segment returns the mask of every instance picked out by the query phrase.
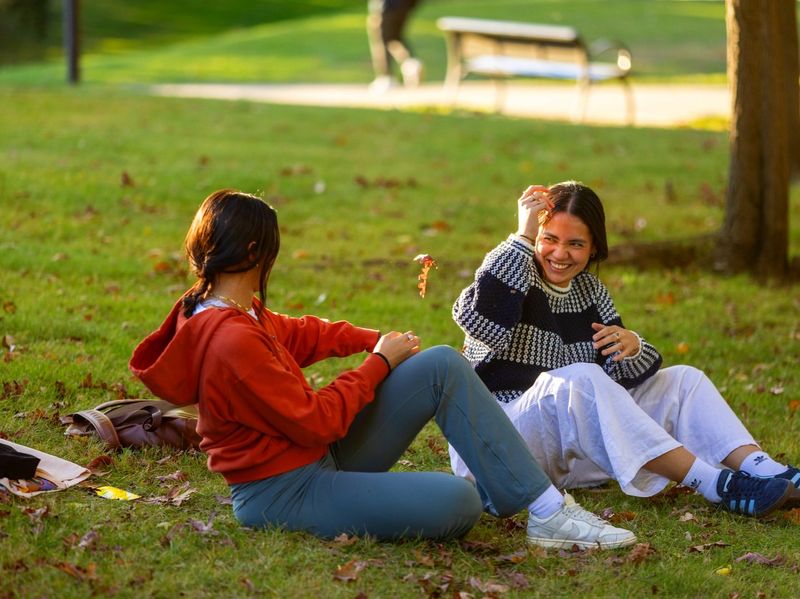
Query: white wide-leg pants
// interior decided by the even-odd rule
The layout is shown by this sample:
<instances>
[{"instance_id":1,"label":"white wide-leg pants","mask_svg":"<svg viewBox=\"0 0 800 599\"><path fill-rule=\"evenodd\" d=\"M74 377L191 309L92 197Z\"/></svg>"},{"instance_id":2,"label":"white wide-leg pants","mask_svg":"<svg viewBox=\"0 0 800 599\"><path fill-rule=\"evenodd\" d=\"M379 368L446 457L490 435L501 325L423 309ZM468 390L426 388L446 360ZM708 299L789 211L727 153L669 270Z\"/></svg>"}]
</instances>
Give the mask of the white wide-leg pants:
<instances>
[{"instance_id":1,"label":"white wide-leg pants","mask_svg":"<svg viewBox=\"0 0 800 599\"><path fill-rule=\"evenodd\" d=\"M558 488L590 487L614 478L625 493L635 496L651 496L661 491L669 483L668 479L643 469L644 464L681 445L704 462L717 466L733 449L756 442L703 371L689 366L675 366L663 369L638 387L628 390L611 380L597 364L578 363L541 374L531 388L516 400L501 406L525 441L536 460ZM456 452L450 446L451 466L456 475L471 478L470 472Z\"/></svg>"}]
</instances>

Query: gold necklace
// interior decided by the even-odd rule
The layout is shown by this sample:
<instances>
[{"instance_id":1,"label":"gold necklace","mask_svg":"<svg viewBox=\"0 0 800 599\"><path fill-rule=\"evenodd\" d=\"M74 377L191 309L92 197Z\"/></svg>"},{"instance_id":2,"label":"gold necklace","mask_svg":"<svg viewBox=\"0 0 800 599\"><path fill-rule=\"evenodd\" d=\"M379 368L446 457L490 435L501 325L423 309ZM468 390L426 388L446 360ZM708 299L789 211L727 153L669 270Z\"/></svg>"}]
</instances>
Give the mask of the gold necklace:
<instances>
[{"instance_id":1,"label":"gold necklace","mask_svg":"<svg viewBox=\"0 0 800 599\"><path fill-rule=\"evenodd\" d=\"M213 293L209 296L215 297L230 305L239 309L244 312L249 312L249 309L244 307L244 306L235 300L231 298L219 294Z\"/></svg>"}]
</instances>

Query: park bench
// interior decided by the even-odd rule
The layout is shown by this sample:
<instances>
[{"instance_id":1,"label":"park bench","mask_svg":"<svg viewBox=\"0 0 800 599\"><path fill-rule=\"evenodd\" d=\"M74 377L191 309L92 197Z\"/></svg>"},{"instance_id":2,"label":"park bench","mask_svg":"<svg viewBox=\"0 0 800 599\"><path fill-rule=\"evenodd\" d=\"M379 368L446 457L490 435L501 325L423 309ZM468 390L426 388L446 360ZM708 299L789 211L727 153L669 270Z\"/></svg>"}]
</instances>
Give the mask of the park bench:
<instances>
[{"instance_id":1,"label":"park bench","mask_svg":"<svg viewBox=\"0 0 800 599\"><path fill-rule=\"evenodd\" d=\"M443 17L437 20L437 25L447 38L448 60L445 87L455 104L461 80L471 73L492 78L496 87L496 110L501 110L504 100L504 89L500 84L507 78L515 77L572 80L578 84L578 113L581 121L585 116L591 84L602 81L617 80L623 85L628 121L632 123L634 116L633 97L628 78L631 67L631 53L622 43L600 40L590 45L585 44L578 32L573 27L458 17ZM599 59L616 54L614 61Z\"/></svg>"}]
</instances>

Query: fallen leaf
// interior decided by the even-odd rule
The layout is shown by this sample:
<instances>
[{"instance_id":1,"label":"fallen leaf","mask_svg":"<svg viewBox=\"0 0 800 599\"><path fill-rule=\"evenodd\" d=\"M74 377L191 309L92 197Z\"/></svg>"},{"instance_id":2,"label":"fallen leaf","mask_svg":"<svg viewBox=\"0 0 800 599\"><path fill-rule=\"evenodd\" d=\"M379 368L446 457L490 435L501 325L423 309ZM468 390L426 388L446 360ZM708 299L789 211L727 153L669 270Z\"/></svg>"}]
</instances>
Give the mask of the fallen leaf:
<instances>
[{"instance_id":1,"label":"fallen leaf","mask_svg":"<svg viewBox=\"0 0 800 599\"><path fill-rule=\"evenodd\" d=\"M17 309L16 305L13 301L7 300L3 302L2 307L4 312L8 313L9 314L13 314L15 313Z\"/></svg>"},{"instance_id":2,"label":"fallen leaf","mask_svg":"<svg viewBox=\"0 0 800 599\"><path fill-rule=\"evenodd\" d=\"M73 563L65 562L56 562L53 566L80 581L91 580L96 580L96 567L94 563L90 563L85 568Z\"/></svg>"},{"instance_id":3,"label":"fallen leaf","mask_svg":"<svg viewBox=\"0 0 800 599\"><path fill-rule=\"evenodd\" d=\"M528 588L530 584L526 576L520 572L512 572L505 578L511 587L517 589L523 589Z\"/></svg>"},{"instance_id":4,"label":"fallen leaf","mask_svg":"<svg viewBox=\"0 0 800 599\"><path fill-rule=\"evenodd\" d=\"M682 515L679 517L679 521L684 522L693 521L697 521L696 517L690 512L687 511Z\"/></svg>"},{"instance_id":5,"label":"fallen leaf","mask_svg":"<svg viewBox=\"0 0 800 599\"><path fill-rule=\"evenodd\" d=\"M688 553L702 553L711 548L720 547L726 547L730 545L726 542L720 541L714 541L716 542L705 543L705 544L693 546L688 549Z\"/></svg>"},{"instance_id":6,"label":"fallen leaf","mask_svg":"<svg viewBox=\"0 0 800 599\"><path fill-rule=\"evenodd\" d=\"M135 183L133 179L127 171L123 171L120 176L120 180L121 186L126 187L134 187Z\"/></svg>"},{"instance_id":7,"label":"fallen leaf","mask_svg":"<svg viewBox=\"0 0 800 599\"><path fill-rule=\"evenodd\" d=\"M781 564L784 560L782 556L777 556L774 558L769 558L757 552L749 552L733 560L736 562L742 562L770 566L776 566Z\"/></svg>"},{"instance_id":8,"label":"fallen leaf","mask_svg":"<svg viewBox=\"0 0 800 599\"><path fill-rule=\"evenodd\" d=\"M521 549L513 553L500 555L495 558L497 562L508 562L512 563L517 564L521 563L527 559L528 555L527 551L525 549Z\"/></svg>"},{"instance_id":9,"label":"fallen leaf","mask_svg":"<svg viewBox=\"0 0 800 599\"><path fill-rule=\"evenodd\" d=\"M783 512L783 517L787 520L795 524L800 525L800 508L792 508L794 509L787 510Z\"/></svg>"},{"instance_id":10,"label":"fallen leaf","mask_svg":"<svg viewBox=\"0 0 800 599\"><path fill-rule=\"evenodd\" d=\"M723 576L728 576L732 573L732 569L731 566L724 566L715 570L715 574Z\"/></svg>"},{"instance_id":11,"label":"fallen leaf","mask_svg":"<svg viewBox=\"0 0 800 599\"><path fill-rule=\"evenodd\" d=\"M158 476L157 479L161 482L169 481L173 481L182 482L187 480L188 476L181 470L178 470L168 475L162 476Z\"/></svg>"},{"instance_id":12,"label":"fallen leaf","mask_svg":"<svg viewBox=\"0 0 800 599\"><path fill-rule=\"evenodd\" d=\"M332 544L339 546L347 546L355 544L358 540L358 537L354 536L349 536L345 533L342 533L333 539Z\"/></svg>"},{"instance_id":13,"label":"fallen leaf","mask_svg":"<svg viewBox=\"0 0 800 599\"><path fill-rule=\"evenodd\" d=\"M93 459L86 467L89 470L96 474L103 467L112 465L114 461L112 457L107 455L102 455Z\"/></svg>"},{"instance_id":14,"label":"fallen leaf","mask_svg":"<svg viewBox=\"0 0 800 599\"><path fill-rule=\"evenodd\" d=\"M206 534L215 535L219 534L217 530L213 530L213 522L216 515L216 511L212 511L207 522L205 523L199 520L194 519L190 519L189 523L194 529L196 531L201 534L206 535Z\"/></svg>"},{"instance_id":15,"label":"fallen leaf","mask_svg":"<svg viewBox=\"0 0 800 599\"><path fill-rule=\"evenodd\" d=\"M347 582L351 582L356 580L360 572L366 568L369 563L365 561L356 559L353 559L342 566L338 566L333 576L335 580Z\"/></svg>"},{"instance_id":16,"label":"fallen leaf","mask_svg":"<svg viewBox=\"0 0 800 599\"><path fill-rule=\"evenodd\" d=\"M91 530L83 535L83 536L78 543L78 547L85 549L93 549L99 538L99 534L95 530Z\"/></svg>"},{"instance_id":17,"label":"fallen leaf","mask_svg":"<svg viewBox=\"0 0 800 599\"><path fill-rule=\"evenodd\" d=\"M687 354L690 350L689 345L685 342L681 342L676 345L675 349L676 353L681 354Z\"/></svg>"},{"instance_id":18,"label":"fallen leaf","mask_svg":"<svg viewBox=\"0 0 800 599\"><path fill-rule=\"evenodd\" d=\"M13 352L15 350L16 346L14 339L11 335L5 334L2 338L2 346L6 348L9 352Z\"/></svg>"},{"instance_id":19,"label":"fallen leaf","mask_svg":"<svg viewBox=\"0 0 800 599\"><path fill-rule=\"evenodd\" d=\"M656 553L656 550L648 543L637 543L629 553L626 559L626 562L638 565L645 561L650 556Z\"/></svg>"},{"instance_id":20,"label":"fallen leaf","mask_svg":"<svg viewBox=\"0 0 800 599\"><path fill-rule=\"evenodd\" d=\"M797 410L800 409L800 400L795 399L791 400L790 400L788 405L789 409L791 415L794 415Z\"/></svg>"}]
</instances>

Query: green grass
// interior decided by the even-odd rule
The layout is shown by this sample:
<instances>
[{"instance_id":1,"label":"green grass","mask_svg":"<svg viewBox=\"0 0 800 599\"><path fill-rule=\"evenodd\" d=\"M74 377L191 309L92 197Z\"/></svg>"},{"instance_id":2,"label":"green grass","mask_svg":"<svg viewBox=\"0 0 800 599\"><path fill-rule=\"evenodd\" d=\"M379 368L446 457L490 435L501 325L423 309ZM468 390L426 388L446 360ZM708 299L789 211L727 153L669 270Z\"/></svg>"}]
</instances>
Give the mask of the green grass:
<instances>
[{"instance_id":1,"label":"green grass","mask_svg":"<svg viewBox=\"0 0 800 599\"><path fill-rule=\"evenodd\" d=\"M365 27L366 3L350 0L303 2L227 2L215 8L199 11L188 1L173 2L110 0L102 3L82 3L86 55L82 63L85 82L139 82L221 81L232 82L367 82L372 77ZM426 64L429 80L442 80L446 61L444 38L435 25L436 18L446 15L478 17L573 25L591 42L602 37L622 40L633 50L636 80L725 81L725 2L633 0L598 1L594 0L502 0L495 2L468 0L442 0L422 3L409 24L407 35ZM58 46L50 47L50 63L0 68L0 82L35 83L61 82L65 75ZM50 23L57 28L60 16L57 12Z\"/></svg>"},{"instance_id":2,"label":"green grass","mask_svg":"<svg viewBox=\"0 0 800 599\"><path fill-rule=\"evenodd\" d=\"M11 336L15 351L0 348L0 436L85 464L104 452L98 442L66 440L56 417L115 397L120 385L132 396L147 395L125 366L133 348L160 320L189 281L179 254L182 237L200 200L215 188L231 186L262 194L279 209L284 244L271 285L270 306L291 314L312 313L387 330L414 328L427 344L461 345L462 337L449 316L450 305L488 249L515 227L515 197L529 183L578 178L595 188L606 203L612 244L686 237L713 231L721 221L727 157L726 135L703 131L584 127L457 113L447 115L318 109L142 97L103 87L41 90L6 86L0 89L0 336ZM556 595L635 596L649 595L790 597L796 593L798 524L779 516L754 522L710 511L700 498L681 495L642 500L624 496L615 485L575 494L590 509L634 516L624 523L656 550L640 564L629 561L630 552L564 554L524 550L523 516L503 522L485 516L463 543L327 543L303 534L241 530L219 497L228 495L221 477L206 472L203 456L152 449L111 454L113 461L96 480L152 498L165 495L174 482L158 480L180 469L196 492L181 506L105 501L80 488L30 499L0 498L0 596L199 596L402 597L459 591L480 595L470 578L510 585L506 596ZM744 277L725 278L702 266L686 270L642 271L629 267L604 267L601 271L627 324L660 348L667 364L690 363L706 370L765 448L796 462L800 457L795 399L800 392L797 362L800 341L798 285L764 287ZM447 470L445 444L431 425L406 454L407 468ZM418 265L411 260L418 252L430 252L438 261L424 301L415 294ZM319 385L359 358L321 363L307 373ZM800 198L793 190L791 255L800 255ZM353 583L334 580L335 568L356 559L367 563ZM749 551L785 560L776 567L734 561ZM191 523L213 518L213 534L199 534ZM97 543L82 549L77 541L94 530ZM726 544L694 553L690 548L718 541ZM714 573L726 564L734 566L730 577ZM40 523L32 511L48 508ZM687 508L697 520L679 520Z\"/></svg>"}]
</instances>

